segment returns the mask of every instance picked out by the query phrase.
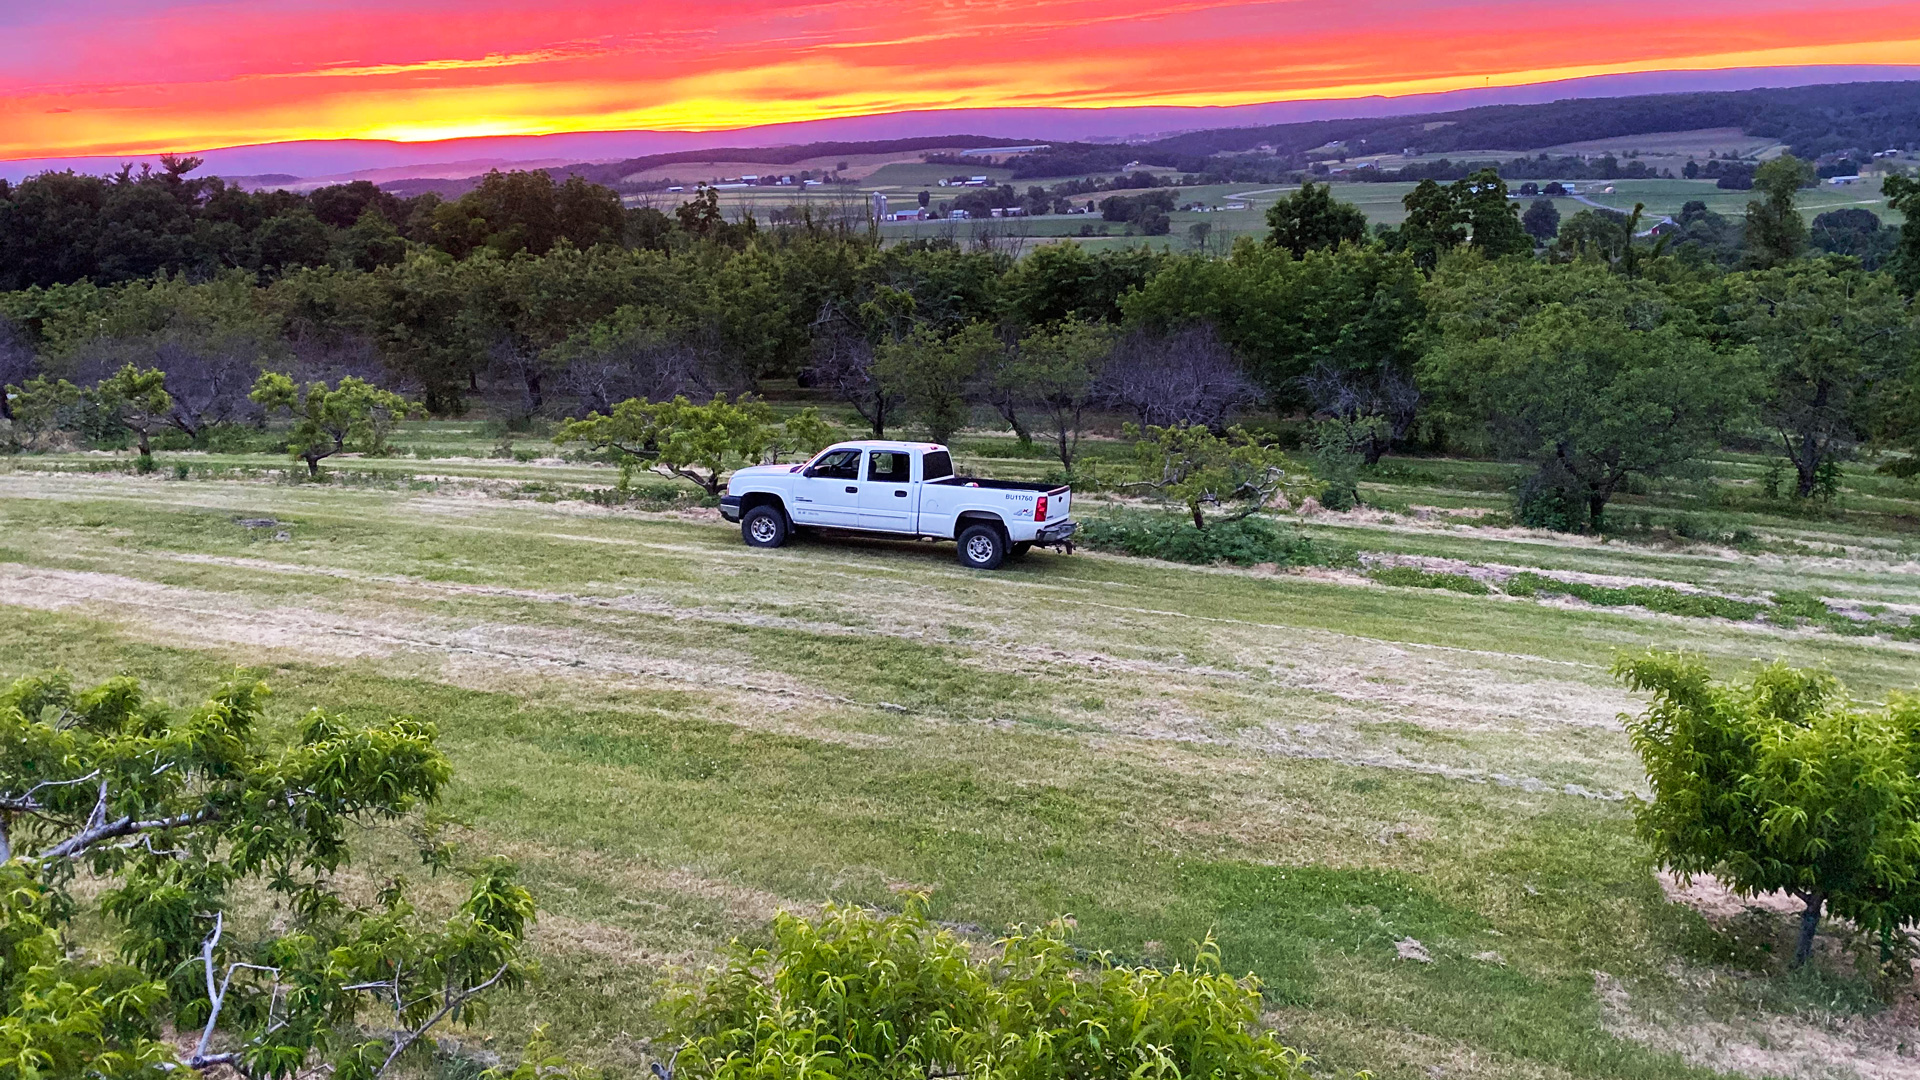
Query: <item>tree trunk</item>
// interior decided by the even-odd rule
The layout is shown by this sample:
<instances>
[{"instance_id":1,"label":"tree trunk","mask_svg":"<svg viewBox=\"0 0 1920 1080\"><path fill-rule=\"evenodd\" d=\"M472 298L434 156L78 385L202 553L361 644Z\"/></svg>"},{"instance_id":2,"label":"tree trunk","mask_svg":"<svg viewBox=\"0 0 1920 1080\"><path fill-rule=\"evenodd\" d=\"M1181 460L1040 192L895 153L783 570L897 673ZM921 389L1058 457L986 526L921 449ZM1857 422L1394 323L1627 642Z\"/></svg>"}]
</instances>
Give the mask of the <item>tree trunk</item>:
<instances>
[{"instance_id":1,"label":"tree trunk","mask_svg":"<svg viewBox=\"0 0 1920 1080\"><path fill-rule=\"evenodd\" d=\"M1825 899L1824 894L1801 895L1806 905L1805 909L1801 915L1798 938L1792 962L1792 966L1796 969L1804 965L1810 957L1817 930L1821 917Z\"/></svg>"},{"instance_id":2,"label":"tree trunk","mask_svg":"<svg viewBox=\"0 0 1920 1080\"><path fill-rule=\"evenodd\" d=\"M1191 506L1192 519L1196 529L1204 529L1205 525L1202 510L1198 504Z\"/></svg>"},{"instance_id":3,"label":"tree trunk","mask_svg":"<svg viewBox=\"0 0 1920 1080\"><path fill-rule=\"evenodd\" d=\"M1801 434L1798 448L1791 439L1785 440L1789 459L1796 469L1796 491L1799 498L1810 498L1814 493L1822 454L1811 433Z\"/></svg>"},{"instance_id":4,"label":"tree trunk","mask_svg":"<svg viewBox=\"0 0 1920 1080\"><path fill-rule=\"evenodd\" d=\"M309 474L310 478L315 478L319 475L320 463L321 458L313 456L306 456L305 460L309 468Z\"/></svg>"}]
</instances>

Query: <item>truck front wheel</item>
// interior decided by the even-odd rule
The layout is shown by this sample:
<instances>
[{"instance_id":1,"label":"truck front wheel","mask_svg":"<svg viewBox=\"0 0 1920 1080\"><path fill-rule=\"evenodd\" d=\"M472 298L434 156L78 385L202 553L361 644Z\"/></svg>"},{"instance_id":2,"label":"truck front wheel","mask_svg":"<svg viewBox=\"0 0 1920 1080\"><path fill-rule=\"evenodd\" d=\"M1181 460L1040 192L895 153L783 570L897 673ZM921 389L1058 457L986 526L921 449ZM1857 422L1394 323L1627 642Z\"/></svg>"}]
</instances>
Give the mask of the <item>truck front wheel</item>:
<instances>
[{"instance_id":1,"label":"truck front wheel","mask_svg":"<svg viewBox=\"0 0 1920 1080\"><path fill-rule=\"evenodd\" d=\"M791 534L791 529L784 515L779 508L762 504L749 510L742 516L741 525L743 539L748 546L759 548L775 548L785 545Z\"/></svg>"},{"instance_id":2,"label":"truck front wheel","mask_svg":"<svg viewBox=\"0 0 1920 1080\"><path fill-rule=\"evenodd\" d=\"M992 525L976 524L964 528L957 538L957 559L963 565L974 569L989 570L998 569L1008 555L1008 540L1000 529Z\"/></svg>"}]
</instances>

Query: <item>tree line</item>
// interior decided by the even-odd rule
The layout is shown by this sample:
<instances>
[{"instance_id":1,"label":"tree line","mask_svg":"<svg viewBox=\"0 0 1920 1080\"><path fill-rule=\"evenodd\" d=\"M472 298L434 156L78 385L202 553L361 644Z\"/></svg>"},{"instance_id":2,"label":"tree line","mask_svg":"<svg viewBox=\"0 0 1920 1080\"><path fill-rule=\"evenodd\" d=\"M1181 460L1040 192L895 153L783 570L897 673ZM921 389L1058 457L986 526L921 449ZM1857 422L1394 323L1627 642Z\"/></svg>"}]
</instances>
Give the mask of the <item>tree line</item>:
<instances>
[{"instance_id":1,"label":"tree line","mask_svg":"<svg viewBox=\"0 0 1920 1080\"><path fill-rule=\"evenodd\" d=\"M1023 439L1044 441L1069 473L1094 415L1116 413L1146 428L1199 425L1219 435L1240 418L1312 418L1364 465L1394 451L1448 449L1497 455L1532 467L1518 495L1523 521L1580 531L1597 527L1612 496L1637 479L1682 469L1732 436L1761 439L1791 472L1797 496L1831 493L1840 463L1861 452L1914 447L1919 430L1912 295L1920 270L1915 231L1903 230L1876 270L1849 256L1819 255L1795 201L1806 167L1787 157L1762 167L1744 227L1707 245L1711 214L1647 230L1636 217L1591 210L1543 224L1490 169L1447 185L1426 180L1406 197L1406 222L1381 229L1313 183L1273 205L1265 242L1244 240L1225 256L1048 245L1019 258L991 241L930 240L883 247L871 231L798 215L775 227L726 218L710 190L665 215L636 242L632 216L606 213L600 234L570 236L565 190L540 174L499 174L468 198L433 208L434 243L404 240L391 262L300 266L266 280L242 267L102 283L88 280L0 293L0 374L14 446L44 446L59 431L146 444L153 435L203 444L226 426L305 410L305 390L256 396L262 371L337 392L347 378L400 395L373 408L450 415L480 406L510 418L612 416L621 402L730 399L785 379L837 397L875 437L907 428L944 442L986 409ZM145 391L126 379L157 372L167 408L127 407ZM1903 210L1920 205L1920 183L1892 177L1886 191ZM537 194L538 213L510 199ZM354 438L312 438L340 450Z\"/></svg>"}]
</instances>

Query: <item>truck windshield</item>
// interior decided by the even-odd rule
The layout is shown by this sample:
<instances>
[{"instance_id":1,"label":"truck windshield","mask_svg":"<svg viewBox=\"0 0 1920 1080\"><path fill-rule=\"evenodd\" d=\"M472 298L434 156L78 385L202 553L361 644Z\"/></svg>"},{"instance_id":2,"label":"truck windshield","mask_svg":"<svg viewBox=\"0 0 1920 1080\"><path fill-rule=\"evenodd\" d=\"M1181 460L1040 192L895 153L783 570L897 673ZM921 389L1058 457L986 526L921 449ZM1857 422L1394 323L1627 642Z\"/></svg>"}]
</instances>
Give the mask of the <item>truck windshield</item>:
<instances>
[{"instance_id":1,"label":"truck windshield","mask_svg":"<svg viewBox=\"0 0 1920 1080\"><path fill-rule=\"evenodd\" d=\"M923 458L923 480L930 481L952 476L953 468L949 452L942 450L927 452Z\"/></svg>"},{"instance_id":2,"label":"truck windshield","mask_svg":"<svg viewBox=\"0 0 1920 1080\"><path fill-rule=\"evenodd\" d=\"M846 449L831 452L822 456L806 473L811 477L839 480L858 480L861 451L857 449Z\"/></svg>"}]
</instances>

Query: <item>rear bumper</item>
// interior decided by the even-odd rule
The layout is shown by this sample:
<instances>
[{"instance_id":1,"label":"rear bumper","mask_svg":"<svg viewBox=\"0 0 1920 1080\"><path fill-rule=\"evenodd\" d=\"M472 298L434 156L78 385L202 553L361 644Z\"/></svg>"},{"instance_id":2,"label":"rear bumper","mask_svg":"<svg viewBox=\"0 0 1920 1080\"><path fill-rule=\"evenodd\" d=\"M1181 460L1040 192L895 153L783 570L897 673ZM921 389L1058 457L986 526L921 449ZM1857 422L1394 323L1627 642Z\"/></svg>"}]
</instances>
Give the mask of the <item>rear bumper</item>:
<instances>
[{"instance_id":1,"label":"rear bumper","mask_svg":"<svg viewBox=\"0 0 1920 1080\"><path fill-rule=\"evenodd\" d=\"M738 522L742 516L741 505L741 500L740 496L727 495L720 498L720 512L725 519L731 522Z\"/></svg>"},{"instance_id":2,"label":"rear bumper","mask_svg":"<svg viewBox=\"0 0 1920 1080\"><path fill-rule=\"evenodd\" d=\"M1071 519L1049 524L1036 531L1035 542L1043 545L1061 543L1071 538L1076 532L1079 524Z\"/></svg>"}]
</instances>

